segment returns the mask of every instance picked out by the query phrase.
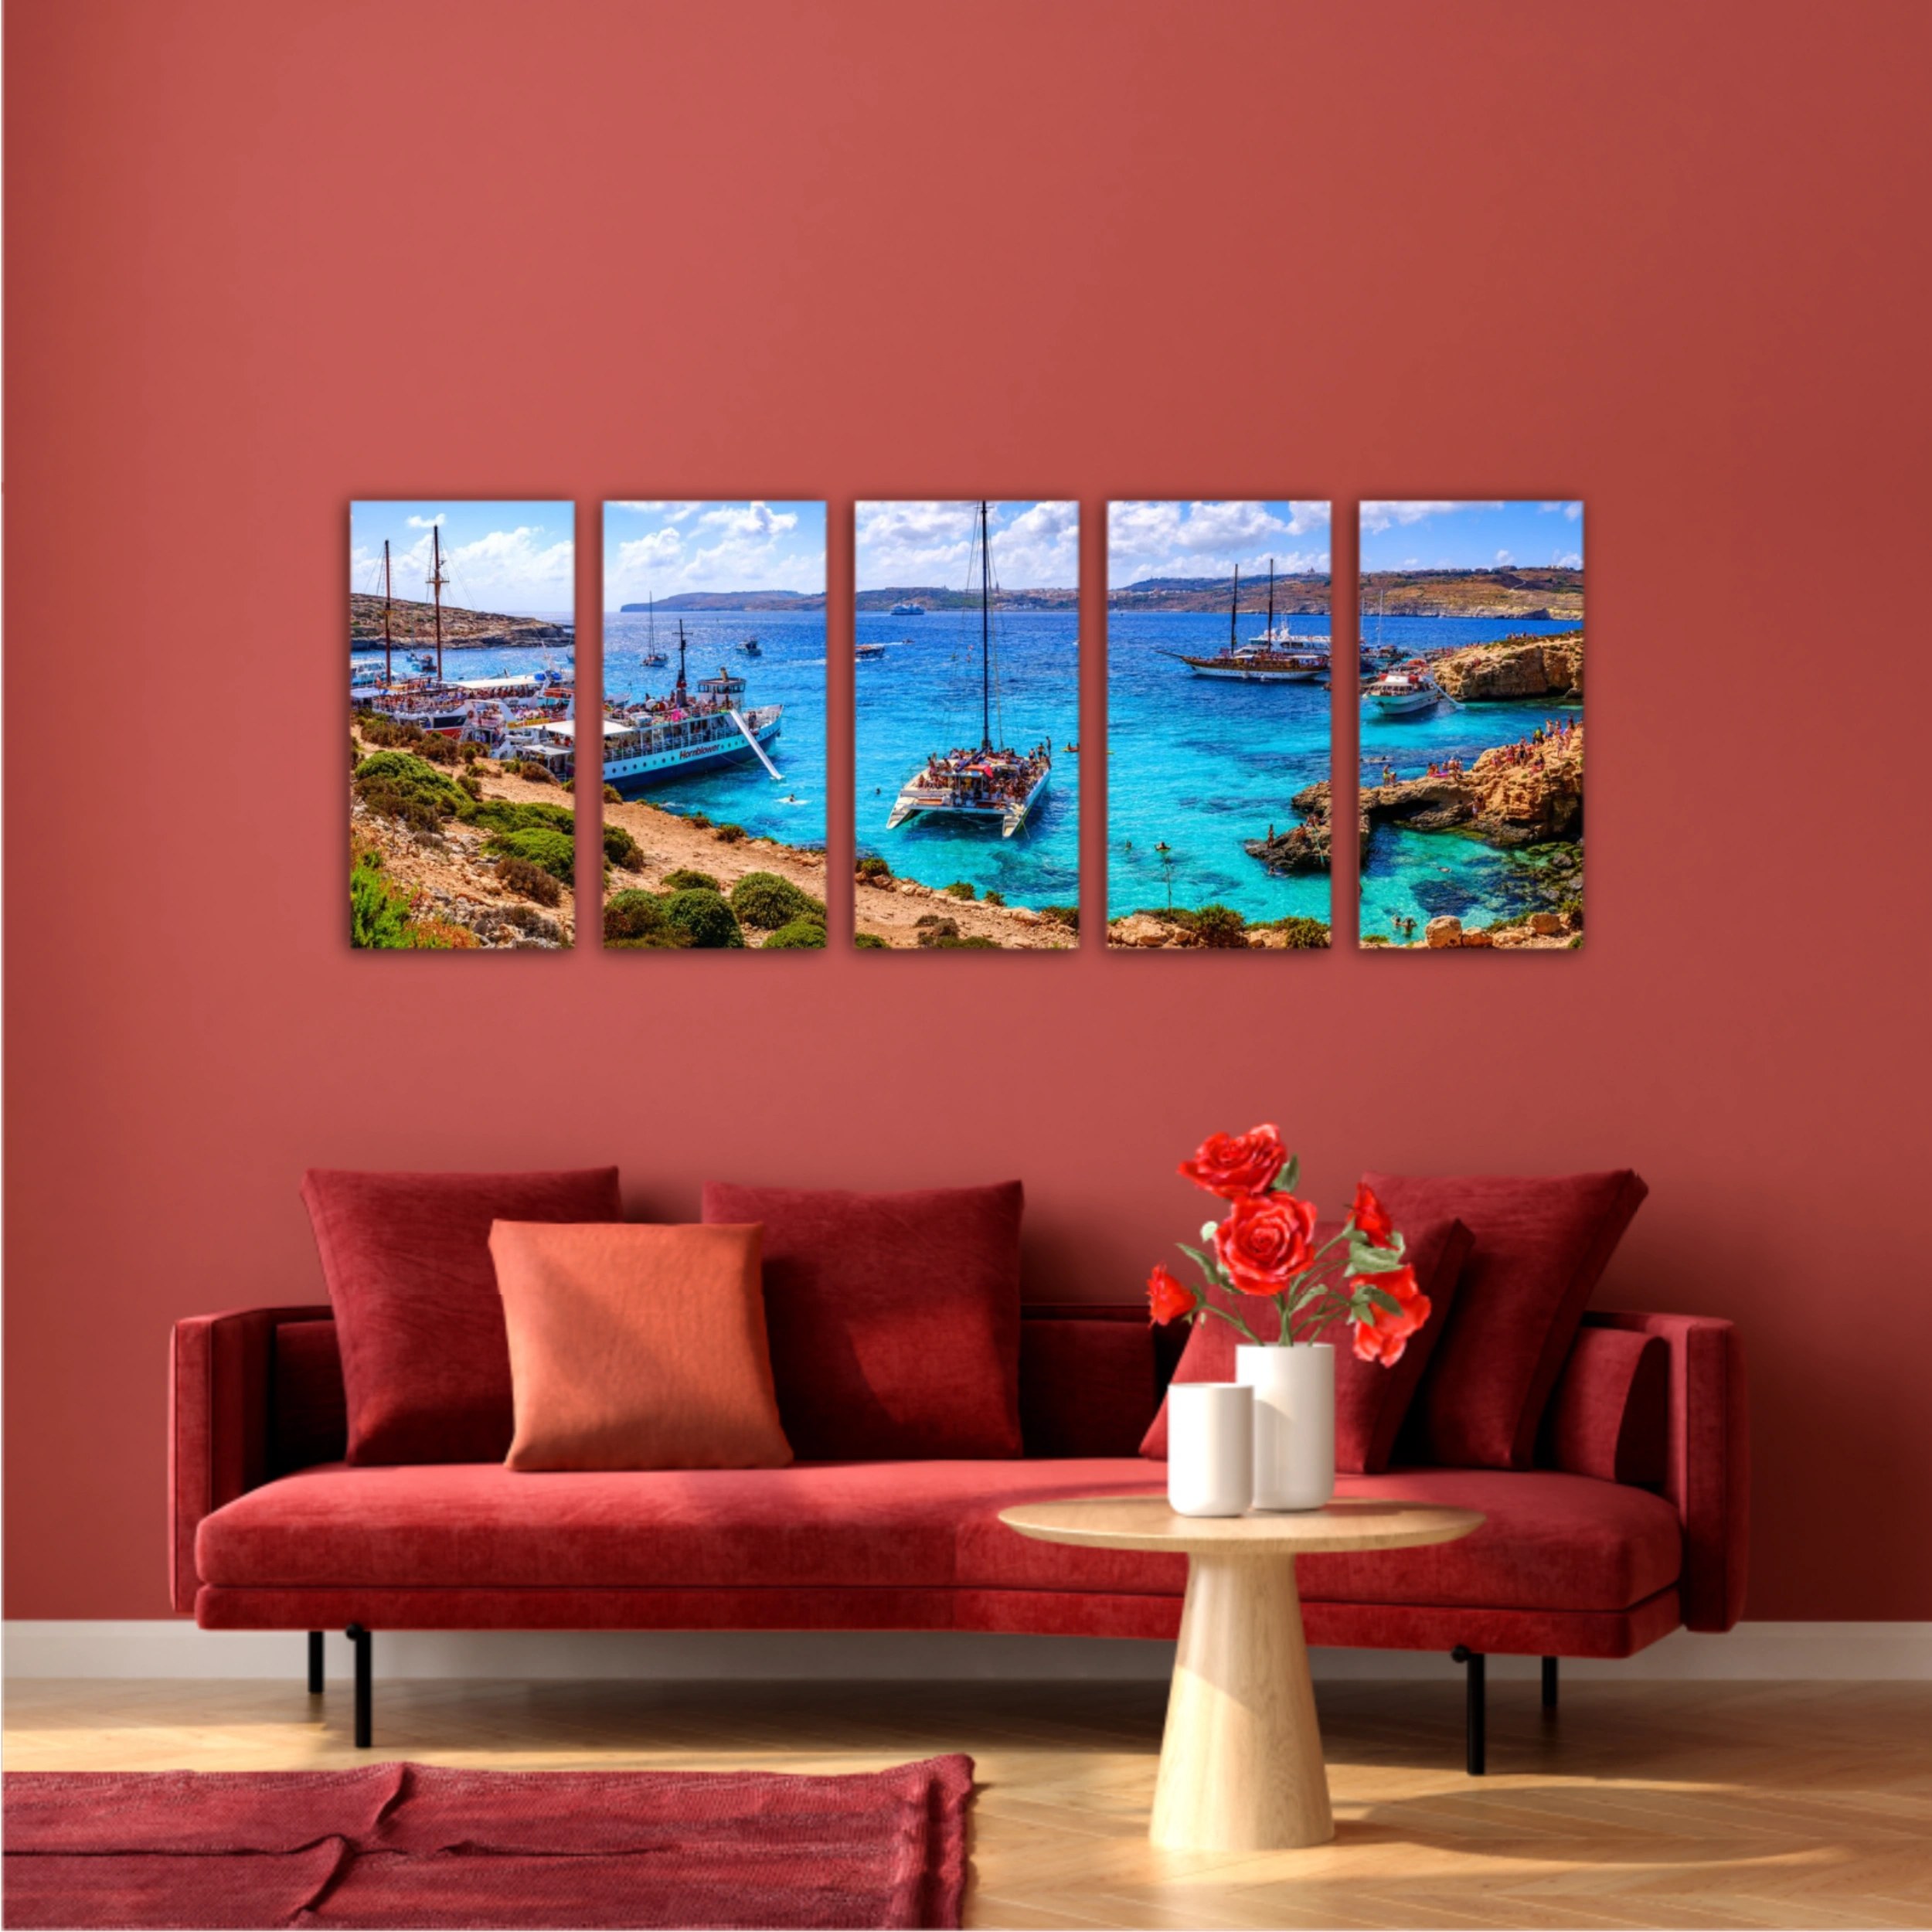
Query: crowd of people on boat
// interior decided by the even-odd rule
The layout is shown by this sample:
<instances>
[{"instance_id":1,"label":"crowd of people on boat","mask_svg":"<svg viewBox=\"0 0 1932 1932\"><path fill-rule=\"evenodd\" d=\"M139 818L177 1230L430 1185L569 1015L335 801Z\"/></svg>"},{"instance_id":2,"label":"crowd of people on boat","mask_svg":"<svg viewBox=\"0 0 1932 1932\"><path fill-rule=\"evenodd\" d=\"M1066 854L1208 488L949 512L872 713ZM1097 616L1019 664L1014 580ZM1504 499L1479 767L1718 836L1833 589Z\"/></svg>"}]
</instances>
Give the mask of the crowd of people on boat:
<instances>
[{"instance_id":1,"label":"crowd of people on boat","mask_svg":"<svg viewBox=\"0 0 1932 1932\"><path fill-rule=\"evenodd\" d=\"M1043 742L1025 753L985 748L956 747L947 753L931 754L914 784L917 788L942 793L958 804L989 807L1023 801L1051 760L1051 743Z\"/></svg>"}]
</instances>

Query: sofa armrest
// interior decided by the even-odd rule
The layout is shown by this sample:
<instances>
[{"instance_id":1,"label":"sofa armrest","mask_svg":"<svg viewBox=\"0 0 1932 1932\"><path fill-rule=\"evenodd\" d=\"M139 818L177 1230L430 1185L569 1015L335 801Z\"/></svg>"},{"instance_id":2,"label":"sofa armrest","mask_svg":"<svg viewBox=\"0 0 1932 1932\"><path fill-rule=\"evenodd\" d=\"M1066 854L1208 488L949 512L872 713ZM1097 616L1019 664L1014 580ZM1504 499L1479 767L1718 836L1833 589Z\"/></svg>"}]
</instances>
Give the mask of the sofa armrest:
<instances>
[{"instance_id":1,"label":"sofa armrest","mask_svg":"<svg viewBox=\"0 0 1932 1932\"><path fill-rule=\"evenodd\" d=\"M169 1572L171 1600L177 1611L192 1611L199 1582L195 1564L195 1535L202 1519L266 1479L268 1474L273 1360L276 1329L284 1322L327 1318L331 1311L325 1304L238 1310L184 1319L174 1326L171 1351L168 1456L170 1499Z\"/></svg>"},{"instance_id":2,"label":"sofa armrest","mask_svg":"<svg viewBox=\"0 0 1932 1932\"><path fill-rule=\"evenodd\" d=\"M1747 1390L1741 1339L1733 1324L1722 1319L1627 1311L1591 1311L1585 1324L1659 1336L1668 1348L1670 1394L1663 1494L1676 1508L1683 1526L1685 1556L1680 1595L1685 1625L1693 1631L1720 1631L1733 1628L1742 1614L1747 1581L1749 1527L1749 1452Z\"/></svg>"}]
</instances>

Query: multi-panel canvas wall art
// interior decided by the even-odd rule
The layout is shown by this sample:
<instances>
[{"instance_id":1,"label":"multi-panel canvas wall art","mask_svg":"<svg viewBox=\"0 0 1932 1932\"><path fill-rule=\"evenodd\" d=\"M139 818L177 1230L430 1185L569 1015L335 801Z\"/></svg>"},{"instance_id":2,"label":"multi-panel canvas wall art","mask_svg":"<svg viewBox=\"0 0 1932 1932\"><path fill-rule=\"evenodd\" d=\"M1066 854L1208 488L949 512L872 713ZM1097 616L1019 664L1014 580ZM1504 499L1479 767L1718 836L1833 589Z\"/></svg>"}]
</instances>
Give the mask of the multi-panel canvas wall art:
<instances>
[{"instance_id":1,"label":"multi-panel canvas wall art","mask_svg":"<svg viewBox=\"0 0 1932 1932\"><path fill-rule=\"evenodd\" d=\"M1107 624L1107 942L1110 948L1313 948L1330 943L1328 813L1331 737L1329 505L1325 502L1284 501L1116 502L1109 505Z\"/></svg>"},{"instance_id":2,"label":"multi-panel canvas wall art","mask_svg":"<svg viewBox=\"0 0 1932 1932\"><path fill-rule=\"evenodd\" d=\"M576 923L571 746L576 713L573 505L568 502L357 502L351 506L349 558L349 927L352 947L372 949L555 949L573 943Z\"/></svg>"},{"instance_id":3,"label":"multi-panel canvas wall art","mask_svg":"<svg viewBox=\"0 0 1932 1932\"><path fill-rule=\"evenodd\" d=\"M604 505L603 730L604 944L617 949L821 950L825 944L825 814L826 685L825 512L821 502L633 501Z\"/></svg>"},{"instance_id":4,"label":"multi-panel canvas wall art","mask_svg":"<svg viewBox=\"0 0 1932 1932\"><path fill-rule=\"evenodd\" d=\"M1361 867L1360 936L1364 947L1557 949L1580 947L1583 934L1583 505L1577 501L1366 502L1360 506L1361 815L1368 828Z\"/></svg>"},{"instance_id":5,"label":"multi-panel canvas wall art","mask_svg":"<svg viewBox=\"0 0 1932 1932\"><path fill-rule=\"evenodd\" d=\"M855 941L872 948L1062 950L1077 944L1079 883L1078 783L1079 678L1078 510L1073 502L863 502L855 507Z\"/></svg>"}]
</instances>

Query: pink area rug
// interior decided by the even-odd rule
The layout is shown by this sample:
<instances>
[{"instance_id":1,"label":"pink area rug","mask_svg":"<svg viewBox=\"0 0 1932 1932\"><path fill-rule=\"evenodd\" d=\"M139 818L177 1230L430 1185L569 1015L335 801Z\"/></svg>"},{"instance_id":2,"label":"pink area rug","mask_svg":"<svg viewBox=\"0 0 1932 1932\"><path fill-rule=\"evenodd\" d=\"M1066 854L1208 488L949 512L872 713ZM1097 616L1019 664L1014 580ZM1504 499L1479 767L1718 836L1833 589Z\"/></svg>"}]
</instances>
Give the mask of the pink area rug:
<instances>
[{"instance_id":1,"label":"pink area rug","mask_svg":"<svg viewBox=\"0 0 1932 1932\"><path fill-rule=\"evenodd\" d=\"M481 1772L392 1763L332 1773L8 1774L5 1781L5 1922L13 1927L957 1927L964 1879L971 1760L955 1754L871 1774L819 1777L755 1774Z\"/></svg>"}]
</instances>

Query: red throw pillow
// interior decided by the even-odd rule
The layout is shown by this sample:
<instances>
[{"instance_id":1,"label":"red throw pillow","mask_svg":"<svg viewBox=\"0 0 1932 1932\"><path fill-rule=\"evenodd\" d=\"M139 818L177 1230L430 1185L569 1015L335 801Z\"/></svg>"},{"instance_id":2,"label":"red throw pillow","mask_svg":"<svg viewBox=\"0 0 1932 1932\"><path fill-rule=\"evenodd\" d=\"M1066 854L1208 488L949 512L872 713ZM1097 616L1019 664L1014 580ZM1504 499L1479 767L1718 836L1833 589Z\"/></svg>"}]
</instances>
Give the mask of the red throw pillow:
<instances>
[{"instance_id":1,"label":"red throw pillow","mask_svg":"<svg viewBox=\"0 0 1932 1932\"><path fill-rule=\"evenodd\" d=\"M1530 1468L1543 1413L1599 1277L1648 1189L1632 1171L1549 1177L1365 1175L1397 1224L1452 1214L1466 1223L1475 1240L1453 1316L1417 1395L1403 1454L1448 1466Z\"/></svg>"},{"instance_id":2,"label":"red throw pillow","mask_svg":"<svg viewBox=\"0 0 1932 1932\"><path fill-rule=\"evenodd\" d=\"M705 1223L763 1223L764 1298L774 1375L785 1434L801 1461L1019 1457L1022 1453L1019 1403L1020 1182L881 1195L706 1183L702 1201Z\"/></svg>"},{"instance_id":3,"label":"red throw pillow","mask_svg":"<svg viewBox=\"0 0 1932 1932\"><path fill-rule=\"evenodd\" d=\"M348 1461L363 1464L502 1461L514 1434L512 1386L504 1318L488 1243L493 1221L614 1222L622 1219L617 1168L502 1175L310 1171L302 1185L336 1321L348 1412Z\"/></svg>"},{"instance_id":4,"label":"red throw pillow","mask_svg":"<svg viewBox=\"0 0 1932 1932\"><path fill-rule=\"evenodd\" d=\"M1333 1325L1319 1338L1335 1349L1336 1468L1345 1473L1379 1474L1387 1469L1399 1430L1444 1327L1472 1242L1468 1230L1453 1219L1403 1229L1419 1287L1431 1302L1430 1318L1410 1338L1398 1362L1388 1369L1355 1357L1347 1322ZM1206 1316L1193 1324L1173 1379L1183 1383L1235 1380L1238 1333L1224 1321ZM1167 1407L1165 1400L1140 1448L1143 1457L1164 1461L1167 1455ZM1244 1297L1217 1291L1216 1299L1238 1309ZM1338 1230L1336 1223L1315 1230L1318 1247ZM1257 1304L1264 1318L1273 1320L1273 1311Z\"/></svg>"},{"instance_id":5,"label":"red throw pillow","mask_svg":"<svg viewBox=\"0 0 1932 1932\"><path fill-rule=\"evenodd\" d=\"M792 1461L774 1401L760 1284L759 1227L496 1223L489 1238L506 1321L514 1393L515 1436L505 1462L516 1471L777 1468Z\"/></svg>"}]
</instances>

